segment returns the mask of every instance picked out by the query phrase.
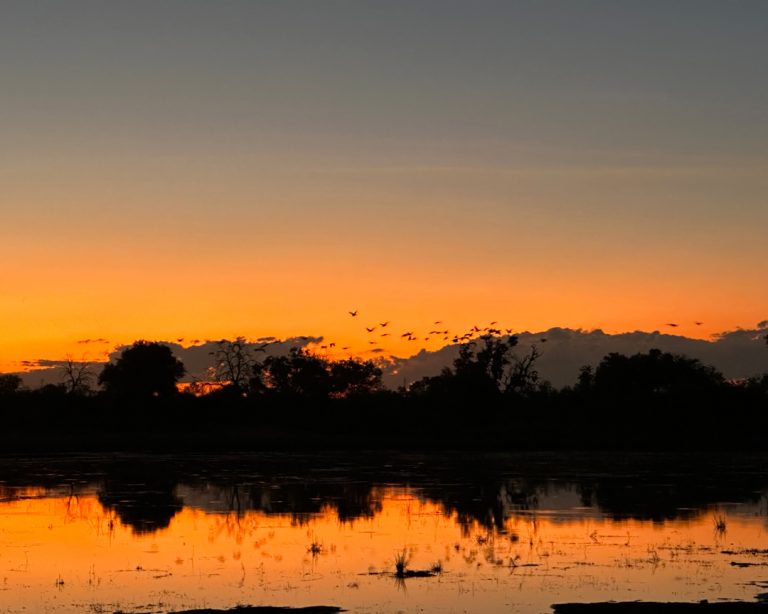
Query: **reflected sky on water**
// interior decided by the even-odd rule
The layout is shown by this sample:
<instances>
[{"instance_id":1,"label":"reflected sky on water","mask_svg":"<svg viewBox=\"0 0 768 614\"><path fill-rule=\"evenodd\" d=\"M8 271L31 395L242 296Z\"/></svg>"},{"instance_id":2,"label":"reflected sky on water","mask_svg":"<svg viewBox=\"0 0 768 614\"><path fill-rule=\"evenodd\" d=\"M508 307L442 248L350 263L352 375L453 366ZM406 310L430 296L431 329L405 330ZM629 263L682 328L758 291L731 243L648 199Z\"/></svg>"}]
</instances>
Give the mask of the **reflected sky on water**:
<instances>
[{"instance_id":1,"label":"reflected sky on water","mask_svg":"<svg viewBox=\"0 0 768 614\"><path fill-rule=\"evenodd\" d=\"M5 458L0 477L0 611L111 612L115 610L154 612L195 607L231 607L235 605L336 605L358 612L428 611L433 612L548 612L551 603L568 601L750 599L768 590L767 467L762 457L504 455L355 455L323 455L206 457L88 457L47 459ZM428 577L397 578L394 573L397 556L405 556L408 570L432 572Z\"/></svg>"}]
</instances>

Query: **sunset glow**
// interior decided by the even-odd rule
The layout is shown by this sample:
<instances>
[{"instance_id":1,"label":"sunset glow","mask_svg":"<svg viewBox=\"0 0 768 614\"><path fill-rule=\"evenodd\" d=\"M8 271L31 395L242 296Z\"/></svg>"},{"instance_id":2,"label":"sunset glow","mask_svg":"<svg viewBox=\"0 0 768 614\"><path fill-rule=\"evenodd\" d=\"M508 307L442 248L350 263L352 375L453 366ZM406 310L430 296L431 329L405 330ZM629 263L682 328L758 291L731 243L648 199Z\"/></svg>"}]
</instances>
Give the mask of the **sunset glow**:
<instances>
[{"instance_id":1,"label":"sunset glow","mask_svg":"<svg viewBox=\"0 0 768 614\"><path fill-rule=\"evenodd\" d=\"M756 60L765 50L765 5L750 2L728 12L692 3L654 3L604 10L600 2L573 5L424 3L385 10L369 2L279 3L171 1L161 5L10 2L5 6L0 31L3 64L0 253L4 291L0 306L0 371L20 370L22 360L59 359L68 354L93 357L140 338L160 340L319 335L354 355L373 356L365 328L389 319L393 335L375 346L400 357L443 346L445 339L423 339L437 319L455 331L495 320L517 331L565 327L623 332L663 330L699 338L765 320L768 294L764 268L768 259L766 189L768 91ZM104 338L110 343L85 348L78 340ZM403 342L397 334L414 329L419 341Z\"/></svg>"}]
</instances>

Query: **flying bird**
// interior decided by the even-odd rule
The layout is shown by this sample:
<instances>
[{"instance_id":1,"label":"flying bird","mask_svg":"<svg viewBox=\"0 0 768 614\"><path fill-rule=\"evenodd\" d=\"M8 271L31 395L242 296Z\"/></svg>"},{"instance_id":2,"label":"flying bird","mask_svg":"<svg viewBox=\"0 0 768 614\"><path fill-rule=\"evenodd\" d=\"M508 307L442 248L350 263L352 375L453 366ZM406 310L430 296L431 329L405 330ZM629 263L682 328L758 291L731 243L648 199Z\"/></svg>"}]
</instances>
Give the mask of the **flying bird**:
<instances>
[{"instance_id":1,"label":"flying bird","mask_svg":"<svg viewBox=\"0 0 768 614\"><path fill-rule=\"evenodd\" d=\"M401 333L401 338L406 337L412 337L413 335L413 333L411 332L406 332L402 334Z\"/></svg>"},{"instance_id":2,"label":"flying bird","mask_svg":"<svg viewBox=\"0 0 768 614\"><path fill-rule=\"evenodd\" d=\"M677 327L680 326L676 323L667 323L666 326L673 327Z\"/></svg>"},{"instance_id":3,"label":"flying bird","mask_svg":"<svg viewBox=\"0 0 768 614\"><path fill-rule=\"evenodd\" d=\"M350 311L348 312L352 317L356 317L358 313L358 310L353 310L355 311Z\"/></svg>"},{"instance_id":4,"label":"flying bird","mask_svg":"<svg viewBox=\"0 0 768 614\"><path fill-rule=\"evenodd\" d=\"M386 327L389 323L389 321L386 321L379 324L382 328Z\"/></svg>"},{"instance_id":5,"label":"flying bird","mask_svg":"<svg viewBox=\"0 0 768 614\"><path fill-rule=\"evenodd\" d=\"M381 337L390 336L390 333L384 333L380 335Z\"/></svg>"},{"instance_id":6,"label":"flying bird","mask_svg":"<svg viewBox=\"0 0 768 614\"><path fill-rule=\"evenodd\" d=\"M372 327L366 327L366 331L369 333L374 331L376 328L376 326Z\"/></svg>"},{"instance_id":7,"label":"flying bird","mask_svg":"<svg viewBox=\"0 0 768 614\"><path fill-rule=\"evenodd\" d=\"M700 326L704 323L700 321L697 321L693 323L697 326Z\"/></svg>"}]
</instances>

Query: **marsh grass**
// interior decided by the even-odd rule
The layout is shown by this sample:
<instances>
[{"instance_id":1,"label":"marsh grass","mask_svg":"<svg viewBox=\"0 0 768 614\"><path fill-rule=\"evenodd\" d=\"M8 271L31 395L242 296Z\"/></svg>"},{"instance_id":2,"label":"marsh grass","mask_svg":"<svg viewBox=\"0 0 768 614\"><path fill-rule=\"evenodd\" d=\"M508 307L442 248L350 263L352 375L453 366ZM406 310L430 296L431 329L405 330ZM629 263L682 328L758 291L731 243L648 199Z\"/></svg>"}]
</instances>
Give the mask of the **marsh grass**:
<instances>
[{"instance_id":1,"label":"marsh grass","mask_svg":"<svg viewBox=\"0 0 768 614\"><path fill-rule=\"evenodd\" d=\"M725 515L719 512L713 512L713 519L714 527L716 534L721 535L725 534L727 530L727 521Z\"/></svg>"},{"instance_id":2,"label":"marsh grass","mask_svg":"<svg viewBox=\"0 0 768 614\"><path fill-rule=\"evenodd\" d=\"M395 575L399 577L405 577L407 573L407 567L410 560L410 555L405 548L400 552L396 553L394 561L395 565Z\"/></svg>"}]
</instances>

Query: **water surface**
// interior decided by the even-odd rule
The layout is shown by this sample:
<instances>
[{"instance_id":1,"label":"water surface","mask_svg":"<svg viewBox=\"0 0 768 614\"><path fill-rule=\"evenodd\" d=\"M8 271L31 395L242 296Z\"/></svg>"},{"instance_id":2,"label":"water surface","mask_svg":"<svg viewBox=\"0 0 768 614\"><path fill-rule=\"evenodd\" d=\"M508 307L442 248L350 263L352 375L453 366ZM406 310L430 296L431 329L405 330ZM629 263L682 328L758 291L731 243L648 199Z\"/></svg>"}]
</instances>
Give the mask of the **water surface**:
<instances>
[{"instance_id":1,"label":"water surface","mask_svg":"<svg viewBox=\"0 0 768 614\"><path fill-rule=\"evenodd\" d=\"M192 607L231 607L235 605L337 605L356 612L549 612L554 602L623 600L686 601L729 599L752 600L768 590L767 459L759 456L582 455L352 454L206 456L202 457L96 456L38 459L4 458L0 478L0 610L4 612L163 612ZM409 570L433 572L429 577L397 578L394 562L404 556Z\"/></svg>"}]
</instances>

